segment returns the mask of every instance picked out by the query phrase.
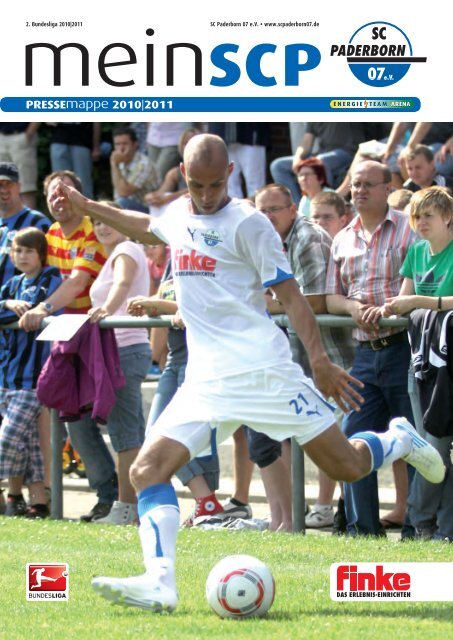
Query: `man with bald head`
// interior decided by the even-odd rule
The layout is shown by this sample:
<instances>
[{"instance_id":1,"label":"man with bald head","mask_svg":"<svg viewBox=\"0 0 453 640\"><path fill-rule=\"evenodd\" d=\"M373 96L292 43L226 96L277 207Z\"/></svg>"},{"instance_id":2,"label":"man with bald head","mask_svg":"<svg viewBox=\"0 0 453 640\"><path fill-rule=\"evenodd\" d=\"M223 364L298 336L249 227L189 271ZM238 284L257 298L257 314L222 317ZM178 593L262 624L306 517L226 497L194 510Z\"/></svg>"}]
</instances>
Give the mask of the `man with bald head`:
<instances>
[{"instance_id":1,"label":"man with bald head","mask_svg":"<svg viewBox=\"0 0 453 640\"><path fill-rule=\"evenodd\" d=\"M387 200L391 185L391 174L388 168L374 161L366 161L356 165L351 177L352 200L358 214L333 240L327 278L327 308L330 313L352 316L357 326L352 335L358 342L351 374L362 381L365 402L360 413L352 409L343 425L348 438L372 424L374 430L384 432L390 419L401 415L412 421L411 405L407 391L407 377L410 355L407 333L403 328L378 327L382 306L387 298L400 290L402 282L400 270L409 246L416 239L406 215L388 207ZM374 472L358 482L345 484L345 504L349 535L381 535L382 529L380 525L377 474ZM398 519L404 519L404 514L398 514Z\"/></svg>"},{"instance_id":2,"label":"man with bald head","mask_svg":"<svg viewBox=\"0 0 453 640\"><path fill-rule=\"evenodd\" d=\"M69 198L75 207L145 242L166 242L171 245L173 274L179 308L186 327L189 357L185 381L151 430L131 470L131 480L137 490L141 540L146 570L144 575L125 579L100 577L93 580L93 588L110 601L155 611L173 610L177 603L174 564L179 517L178 502L170 480L176 470L197 455L207 455L215 444L226 439L243 423L280 441L294 435L312 459L332 477L354 481L381 464L386 454L389 462L398 457L407 456L427 474L441 482L444 472L439 455L427 446L414 450L412 429L399 423L384 437L365 432L349 442L335 423L327 398L332 397L343 407L359 408L360 396L349 384L355 381L343 370L329 361L322 344L315 319L292 275L278 236L269 220L248 203L228 197L228 178L233 168L222 139L206 134L191 138L186 148L181 169L190 194L173 202L165 214L150 223L147 214L117 210L88 200L66 185L61 186L56 198ZM314 378L320 392L292 360L286 337L267 315L263 288L271 288L282 304L308 353ZM134 314L141 314L141 309L133 302L129 309Z\"/></svg>"}]
</instances>

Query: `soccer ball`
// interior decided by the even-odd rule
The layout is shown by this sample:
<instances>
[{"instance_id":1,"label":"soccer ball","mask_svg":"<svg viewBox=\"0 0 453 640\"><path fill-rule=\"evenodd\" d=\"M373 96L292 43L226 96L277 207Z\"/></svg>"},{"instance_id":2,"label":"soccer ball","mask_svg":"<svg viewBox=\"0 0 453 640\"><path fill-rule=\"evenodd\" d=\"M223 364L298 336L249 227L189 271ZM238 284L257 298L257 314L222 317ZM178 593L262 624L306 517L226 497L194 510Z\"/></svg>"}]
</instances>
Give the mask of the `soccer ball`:
<instances>
[{"instance_id":1,"label":"soccer ball","mask_svg":"<svg viewBox=\"0 0 453 640\"><path fill-rule=\"evenodd\" d=\"M208 576L206 584L206 597L210 606L216 614L223 618L243 618L265 615L273 603L275 592L275 585L273 577L268 567L262 562L256 558L248 555L232 555L224 558L214 566Z\"/></svg>"}]
</instances>

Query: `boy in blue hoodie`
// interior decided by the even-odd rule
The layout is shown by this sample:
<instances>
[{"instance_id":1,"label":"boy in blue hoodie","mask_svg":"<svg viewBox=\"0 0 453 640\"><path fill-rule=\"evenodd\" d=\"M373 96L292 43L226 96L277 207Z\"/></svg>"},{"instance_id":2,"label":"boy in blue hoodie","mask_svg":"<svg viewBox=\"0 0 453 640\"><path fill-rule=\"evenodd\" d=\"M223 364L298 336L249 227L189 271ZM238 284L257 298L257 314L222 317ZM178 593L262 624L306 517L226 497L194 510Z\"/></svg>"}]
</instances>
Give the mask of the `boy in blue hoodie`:
<instances>
[{"instance_id":1,"label":"boy in blue hoodie","mask_svg":"<svg viewBox=\"0 0 453 640\"><path fill-rule=\"evenodd\" d=\"M0 478L8 478L8 495L5 515L10 516L24 515L30 518L43 518L49 516L44 481L44 467L37 422L42 406L36 396L37 379L50 350L51 342L35 341L39 331L6 330L0 332L0 412L3 418L0 430ZM23 273L9 279L0 290L0 324L4 325L15 321L29 309L43 303L62 282L58 268L45 266L47 255L47 241L44 233L37 228L29 227L16 233L11 248L11 258L16 268ZM28 485L30 496L30 505L28 509L22 494L22 485Z\"/></svg>"}]
</instances>

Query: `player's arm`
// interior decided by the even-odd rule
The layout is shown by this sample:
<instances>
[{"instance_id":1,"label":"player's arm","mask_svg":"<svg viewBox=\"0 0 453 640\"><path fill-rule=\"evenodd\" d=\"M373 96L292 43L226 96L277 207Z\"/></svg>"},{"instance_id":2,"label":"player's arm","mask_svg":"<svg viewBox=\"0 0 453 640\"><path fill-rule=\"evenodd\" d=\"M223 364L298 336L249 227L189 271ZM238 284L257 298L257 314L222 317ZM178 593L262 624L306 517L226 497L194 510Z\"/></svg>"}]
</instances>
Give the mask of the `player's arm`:
<instances>
[{"instance_id":1,"label":"player's arm","mask_svg":"<svg viewBox=\"0 0 453 640\"><path fill-rule=\"evenodd\" d=\"M319 390L328 398L332 397L344 412L348 412L351 408L360 411L360 404L363 400L359 393L351 387L351 382L361 388L363 384L351 376L345 371L330 361L322 343L318 325L309 305L301 293L294 278L272 285L272 289L283 306L292 326L303 344L308 354L315 382Z\"/></svg>"},{"instance_id":2,"label":"player's arm","mask_svg":"<svg viewBox=\"0 0 453 640\"><path fill-rule=\"evenodd\" d=\"M163 240L150 231L149 228L151 218L149 214L134 211L118 209L106 204L101 204L87 198L75 189L61 182L60 182L54 192L52 201L58 205L58 198L65 198L69 200L76 211L82 215L87 215L96 220L114 228L131 239L137 240L145 244L164 244Z\"/></svg>"},{"instance_id":3,"label":"player's arm","mask_svg":"<svg viewBox=\"0 0 453 640\"><path fill-rule=\"evenodd\" d=\"M278 300L282 305L290 321L292 326L303 343L309 356L311 362L322 362L328 358L322 342L317 322L309 304L306 299L301 293L295 279L292 278L271 286Z\"/></svg>"}]
</instances>

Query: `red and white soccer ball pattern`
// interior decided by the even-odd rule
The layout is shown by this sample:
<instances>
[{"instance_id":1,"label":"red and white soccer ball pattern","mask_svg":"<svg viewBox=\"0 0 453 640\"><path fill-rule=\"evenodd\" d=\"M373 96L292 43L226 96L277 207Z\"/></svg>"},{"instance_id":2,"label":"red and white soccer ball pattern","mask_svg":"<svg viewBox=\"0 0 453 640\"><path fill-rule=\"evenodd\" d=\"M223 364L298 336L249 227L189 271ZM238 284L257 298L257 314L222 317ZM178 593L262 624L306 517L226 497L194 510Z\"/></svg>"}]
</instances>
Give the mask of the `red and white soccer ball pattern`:
<instances>
[{"instance_id":1,"label":"red and white soccer ball pattern","mask_svg":"<svg viewBox=\"0 0 453 640\"><path fill-rule=\"evenodd\" d=\"M262 562L256 558L246 555L232 555L224 558L212 568L207 579L206 586L206 597L213 611L223 618L242 618L265 615L272 605L275 594L275 583L269 568Z\"/></svg>"}]
</instances>

